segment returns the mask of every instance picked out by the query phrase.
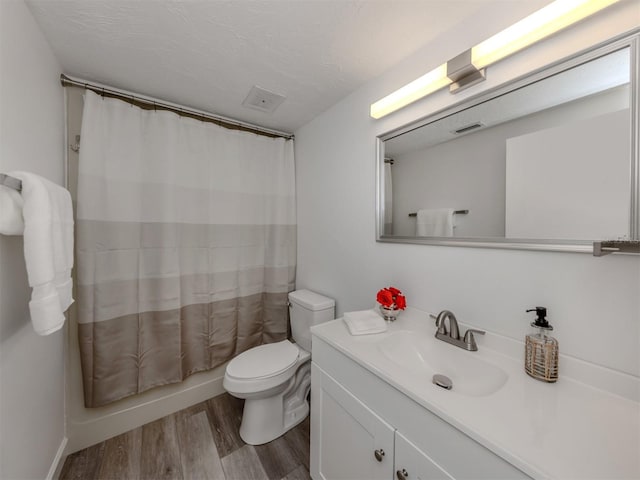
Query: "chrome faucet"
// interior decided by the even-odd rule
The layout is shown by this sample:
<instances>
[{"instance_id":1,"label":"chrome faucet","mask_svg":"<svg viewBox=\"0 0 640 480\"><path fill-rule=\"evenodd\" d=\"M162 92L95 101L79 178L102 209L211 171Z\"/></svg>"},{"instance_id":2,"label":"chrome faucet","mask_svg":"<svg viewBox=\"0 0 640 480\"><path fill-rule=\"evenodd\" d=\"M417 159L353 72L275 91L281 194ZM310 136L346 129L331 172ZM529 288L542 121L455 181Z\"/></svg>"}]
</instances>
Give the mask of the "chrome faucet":
<instances>
[{"instance_id":1,"label":"chrome faucet","mask_svg":"<svg viewBox=\"0 0 640 480\"><path fill-rule=\"evenodd\" d=\"M444 335L449 335L451 338L459 340L459 329L456 317L451 311L447 310L442 310L436 318L436 326L438 327L437 334ZM445 323L447 318L449 318L450 333L447 333L447 329Z\"/></svg>"},{"instance_id":2,"label":"chrome faucet","mask_svg":"<svg viewBox=\"0 0 640 480\"><path fill-rule=\"evenodd\" d=\"M444 310L439 313L437 317L430 316L436 319L436 324L437 330L435 336L438 339L469 351L477 351L478 349L473 333L484 335L485 331L474 329L468 329L465 333L463 339L461 339L457 320L454 314L448 310ZM449 320L449 331L447 331L446 324L447 317Z\"/></svg>"}]
</instances>

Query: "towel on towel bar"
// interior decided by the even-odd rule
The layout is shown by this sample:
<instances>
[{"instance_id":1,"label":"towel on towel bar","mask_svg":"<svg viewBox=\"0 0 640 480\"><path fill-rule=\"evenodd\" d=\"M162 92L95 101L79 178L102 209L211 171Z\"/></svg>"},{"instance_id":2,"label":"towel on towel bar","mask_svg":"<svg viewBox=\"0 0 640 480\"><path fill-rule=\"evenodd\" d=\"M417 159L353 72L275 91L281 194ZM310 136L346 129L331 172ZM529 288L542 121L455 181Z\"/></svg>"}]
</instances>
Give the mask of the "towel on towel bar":
<instances>
[{"instance_id":1,"label":"towel on towel bar","mask_svg":"<svg viewBox=\"0 0 640 480\"><path fill-rule=\"evenodd\" d=\"M421 209L417 211L416 230L416 236L438 236L449 237L453 236L454 220L453 222L454 212L454 208L444 208L442 209Z\"/></svg>"},{"instance_id":2,"label":"towel on towel bar","mask_svg":"<svg viewBox=\"0 0 640 480\"><path fill-rule=\"evenodd\" d=\"M380 333L387 330L387 325L384 319L377 313L373 310L366 310L350 312L344 312L343 319L348 328L351 335L362 335Z\"/></svg>"},{"instance_id":3,"label":"towel on towel bar","mask_svg":"<svg viewBox=\"0 0 640 480\"><path fill-rule=\"evenodd\" d=\"M7 235L22 235L24 231L24 224L22 212L23 210L23 199L21 195L17 190L4 186L0 186L0 234Z\"/></svg>"},{"instance_id":4,"label":"towel on towel bar","mask_svg":"<svg viewBox=\"0 0 640 480\"><path fill-rule=\"evenodd\" d=\"M22 180L22 189L24 229L24 253L29 284L32 288L32 294L29 306L33 328L39 335L47 335L61 328L65 319L64 313L73 301L71 271L73 264L73 218L71 197L68 191L62 187L37 175L26 172L13 172L9 175Z\"/></svg>"}]
</instances>

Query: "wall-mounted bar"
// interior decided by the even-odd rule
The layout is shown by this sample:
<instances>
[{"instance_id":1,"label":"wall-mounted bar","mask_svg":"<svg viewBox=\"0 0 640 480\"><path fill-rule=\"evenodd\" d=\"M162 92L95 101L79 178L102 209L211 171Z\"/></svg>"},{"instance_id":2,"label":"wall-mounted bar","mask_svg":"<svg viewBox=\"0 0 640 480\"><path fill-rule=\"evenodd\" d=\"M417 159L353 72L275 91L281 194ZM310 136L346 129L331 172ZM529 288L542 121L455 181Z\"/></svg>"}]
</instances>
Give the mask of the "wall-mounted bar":
<instances>
[{"instance_id":1,"label":"wall-mounted bar","mask_svg":"<svg viewBox=\"0 0 640 480\"><path fill-rule=\"evenodd\" d=\"M21 180L5 174L0 174L0 184L18 191L21 192L22 188L22 184Z\"/></svg>"},{"instance_id":2,"label":"wall-mounted bar","mask_svg":"<svg viewBox=\"0 0 640 480\"><path fill-rule=\"evenodd\" d=\"M640 240L612 240L610 241L597 241L593 243L593 255L598 257L613 253L627 253L640 254Z\"/></svg>"},{"instance_id":3,"label":"wall-mounted bar","mask_svg":"<svg viewBox=\"0 0 640 480\"><path fill-rule=\"evenodd\" d=\"M468 214L469 212L468 208L464 210L456 210L452 213L457 214ZM408 216L411 217L415 217L417 216L417 212L413 212L415 213L409 213Z\"/></svg>"}]
</instances>

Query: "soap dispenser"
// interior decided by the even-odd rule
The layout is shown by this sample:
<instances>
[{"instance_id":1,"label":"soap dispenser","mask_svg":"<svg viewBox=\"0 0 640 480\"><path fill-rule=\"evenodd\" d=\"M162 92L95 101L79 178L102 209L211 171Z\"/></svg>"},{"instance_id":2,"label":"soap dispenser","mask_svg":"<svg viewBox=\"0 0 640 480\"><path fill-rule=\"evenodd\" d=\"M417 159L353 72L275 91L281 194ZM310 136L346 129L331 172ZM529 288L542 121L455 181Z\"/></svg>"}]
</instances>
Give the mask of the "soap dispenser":
<instances>
[{"instance_id":1,"label":"soap dispenser","mask_svg":"<svg viewBox=\"0 0 640 480\"><path fill-rule=\"evenodd\" d=\"M529 312L535 311L537 316L536 320L530 324L534 328L534 332L526 336L525 355L525 372L536 379L552 383L557 381L558 377L558 362L559 352L558 341L547 333L554 329L546 319L547 311L546 307L537 307L525 311Z\"/></svg>"}]
</instances>

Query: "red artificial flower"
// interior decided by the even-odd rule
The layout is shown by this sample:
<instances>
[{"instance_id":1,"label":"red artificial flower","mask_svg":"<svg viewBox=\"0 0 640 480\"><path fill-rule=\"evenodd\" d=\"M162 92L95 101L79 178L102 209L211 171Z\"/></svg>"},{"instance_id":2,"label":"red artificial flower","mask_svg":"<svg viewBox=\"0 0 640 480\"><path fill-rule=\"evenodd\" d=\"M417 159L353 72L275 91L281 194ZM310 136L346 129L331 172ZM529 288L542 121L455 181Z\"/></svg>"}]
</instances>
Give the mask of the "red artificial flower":
<instances>
[{"instance_id":1,"label":"red artificial flower","mask_svg":"<svg viewBox=\"0 0 640 480\"><path fill-rule=\"evenodd\" d=\"M394 302L393 296L392 296L391 292L385 289L383 289L378 292L377 297L377 301L382 305L388 308L392 306Z\"/></svg>"},{"instance_id":2,"label":"red artificial flower","mask_svg":"<svg viewBox=\"0 0 640 480\"><path fill-rule=\"evenodd\" d=\"M406 307L406 298L402 294L400 290L394 287L390 286L382 289L378 292L376 298L378 303L387 308L391 308L404 310Z\"/></svg>"},{"instance_id":3,"label":"red artificial flower","mask_svg":"<svg viewBox=\"0 0 640 480\"><path fill-rule=\"evenodd\" d=\"M387 290L390 291L393 296L396 297L396 296L401 294L401 291L398 289L394 287L388 287Z\"/></svg>"}]
</instances>

